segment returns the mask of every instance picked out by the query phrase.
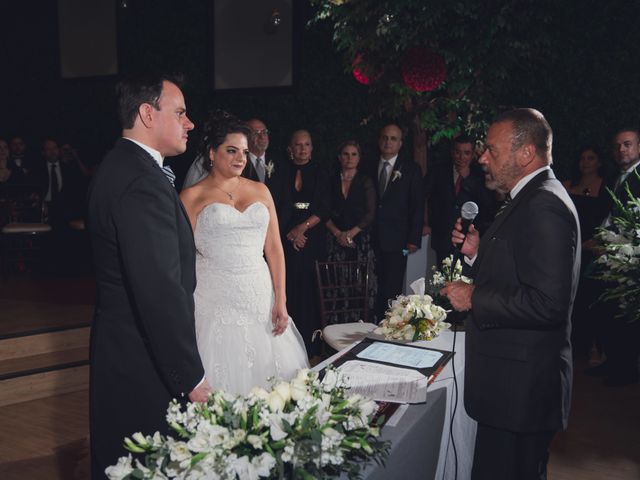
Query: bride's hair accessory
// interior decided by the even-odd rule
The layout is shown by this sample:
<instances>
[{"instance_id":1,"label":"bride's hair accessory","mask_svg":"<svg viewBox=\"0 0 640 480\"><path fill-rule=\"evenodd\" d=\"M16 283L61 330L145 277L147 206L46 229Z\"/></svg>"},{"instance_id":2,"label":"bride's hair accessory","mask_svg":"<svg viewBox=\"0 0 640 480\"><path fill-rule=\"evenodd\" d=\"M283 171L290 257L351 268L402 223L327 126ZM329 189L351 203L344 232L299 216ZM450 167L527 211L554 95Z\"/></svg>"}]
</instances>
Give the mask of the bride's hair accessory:
<instances>
[{"instance_id":1,"label":"bride's hair accessory","mask_svg":"<svg viewBox=\"0 0 640 480\"><path fill-rule=\"evenodd\" d=\"M228 134L239 133L244 135L248 138L251 132L250 128L234 115L222 110L216 110L209 113L203 129L203 135L200 147L200 152L204 160L204 165L207 170L210 170L213 164L209 157L210 150L216 150L225 140Z\"/></svg>"}]
</instances>

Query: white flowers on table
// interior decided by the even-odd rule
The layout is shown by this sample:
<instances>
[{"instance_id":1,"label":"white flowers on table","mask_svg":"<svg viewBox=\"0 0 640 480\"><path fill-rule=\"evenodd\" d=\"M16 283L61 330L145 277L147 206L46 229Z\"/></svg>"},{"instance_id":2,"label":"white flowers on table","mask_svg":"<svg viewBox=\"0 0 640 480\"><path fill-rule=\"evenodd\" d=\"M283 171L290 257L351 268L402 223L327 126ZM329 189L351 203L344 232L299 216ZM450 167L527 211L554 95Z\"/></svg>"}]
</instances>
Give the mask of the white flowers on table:
<instances>
[{"instance_id":1,"label":"white flowers on table","mask_svg":"<svg viewBox=\"0 0 640 480\"><path fill-rule=\"evenodd\" d=\"M185 408L173 400L167 411L167 420L178 438L165 437L156 432L153 436L146 436L139 432L124 440L127 449L136 455L144 455L144 463L131 455L119 459L117 464L106 469L105 473L111 480L150 479L255 479L271 477L288 478L305 474L307 478L318 478L343 472L355 475L360 470L361 462L372 459L379 463L387 453L388 444L379 440L381 418L376 420L377 403L358 395L349 396L343 385L341 377L329 367L321 381L317 373L304 369L290 382L279 382L269 391L256 387L248 395L235 397L220 391L211 394L206 404L187 404Z\"/></svg>"}]
</instances>

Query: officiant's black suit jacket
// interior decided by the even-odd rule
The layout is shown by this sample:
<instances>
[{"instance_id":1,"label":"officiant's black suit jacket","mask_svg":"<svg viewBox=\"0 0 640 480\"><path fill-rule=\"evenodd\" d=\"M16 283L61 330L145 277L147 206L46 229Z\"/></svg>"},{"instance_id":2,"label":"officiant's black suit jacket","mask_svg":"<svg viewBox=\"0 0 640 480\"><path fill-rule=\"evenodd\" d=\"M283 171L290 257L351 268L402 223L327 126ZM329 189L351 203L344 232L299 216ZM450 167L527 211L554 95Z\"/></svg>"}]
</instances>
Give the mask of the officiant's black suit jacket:
<instances>
[{"instance_id":1,"label":"officiant's black suit jacket","mask_svg":"<svg viewBox=\"0 0 640 480\"><path fill-rule=\"evenodd\" d=\"M102 471L126 452L122 446L122 439L138 431L148 434L167 430L165 418L167 406L172 398L184 398L203 378L204 372L197 349L195 335L193 293L195 286L195 250L192 230L176 191L150 155L137 145L121 138L103 161L94 178L89 193L89 225L94 253L98 293L91 338L90 419L93 478L103 478Z\"/></svg>"},{"instance_id":2,"label":"officiant's black suit jacket","mask_svg":"<svg viewBox=\"0 0 640 480\"><path fill-rule=\"evenodd\" d=\"M550 431L566 428L570 404L572 376L572 364L570 340L570 317L579 276L580 242L579 223L575 208L566 191L550 170L540 173L530 181L508 206L499 214L483 236L472 271L475 287L472 299L472 309L466 320L465 406L469 415L481 423L514 432Z\"/></svg>"}]
</instances>

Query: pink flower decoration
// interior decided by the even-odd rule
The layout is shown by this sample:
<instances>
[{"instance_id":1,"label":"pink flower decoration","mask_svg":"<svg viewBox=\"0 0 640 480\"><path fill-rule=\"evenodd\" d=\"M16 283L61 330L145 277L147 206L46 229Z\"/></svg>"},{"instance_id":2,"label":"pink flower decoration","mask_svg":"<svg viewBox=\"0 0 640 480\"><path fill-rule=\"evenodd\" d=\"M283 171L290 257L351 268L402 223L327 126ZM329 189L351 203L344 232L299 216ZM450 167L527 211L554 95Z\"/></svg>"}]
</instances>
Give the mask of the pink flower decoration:
<instances>
[{"instance_id":1,"label":"pink flower decoration","mask_svg":"<svg viewBox=\"0 0 640 480\"><path fill-rule=\"evenodd\" d=\"M432 91L439 87L445 79L446 73L446 65L442 56L422 46L416 46L407 51L401 63L401 69L404 82L410 88L418 92L425 91Z\"/></svg>"}]
</instances>

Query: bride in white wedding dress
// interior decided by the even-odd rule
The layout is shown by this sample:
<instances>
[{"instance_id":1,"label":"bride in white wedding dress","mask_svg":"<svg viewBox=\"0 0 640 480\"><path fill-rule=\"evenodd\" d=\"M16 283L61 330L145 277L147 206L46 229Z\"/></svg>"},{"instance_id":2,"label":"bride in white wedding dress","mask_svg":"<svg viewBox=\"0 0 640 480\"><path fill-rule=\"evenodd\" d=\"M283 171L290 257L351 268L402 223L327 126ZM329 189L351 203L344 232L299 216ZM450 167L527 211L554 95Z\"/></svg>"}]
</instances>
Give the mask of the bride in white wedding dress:
<instances>
[{"instance_id":1,"label":"bride in white wedding dress","mask_svg":"<svg viewBox=\"0 0 640 480\"><path fill-rule=\"evenodd\" d=\"M289 316L286 307L284 256L273 199L265 185L240 177L247 161L247 137L251 130L225 112L213 114L205 128L204 150L209 160L210 174L197 184L182 191L181 198L194 230L197 284L194 296L197 343L207 379L214 390L220 389L235 394L246 394L255 386L267 387L270 376L288 380L300 369L308 366L304 343Z\"/></svg>"}]
</instances>

